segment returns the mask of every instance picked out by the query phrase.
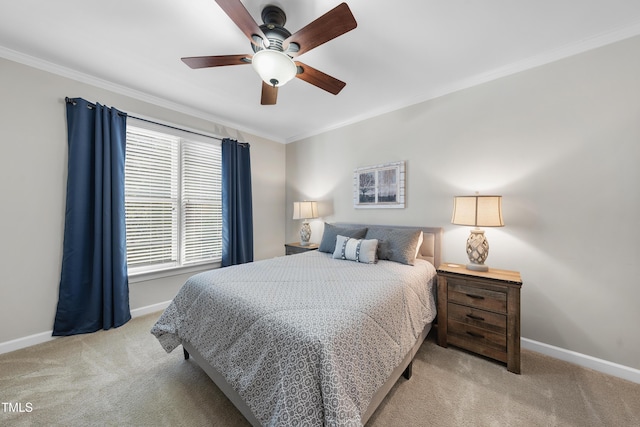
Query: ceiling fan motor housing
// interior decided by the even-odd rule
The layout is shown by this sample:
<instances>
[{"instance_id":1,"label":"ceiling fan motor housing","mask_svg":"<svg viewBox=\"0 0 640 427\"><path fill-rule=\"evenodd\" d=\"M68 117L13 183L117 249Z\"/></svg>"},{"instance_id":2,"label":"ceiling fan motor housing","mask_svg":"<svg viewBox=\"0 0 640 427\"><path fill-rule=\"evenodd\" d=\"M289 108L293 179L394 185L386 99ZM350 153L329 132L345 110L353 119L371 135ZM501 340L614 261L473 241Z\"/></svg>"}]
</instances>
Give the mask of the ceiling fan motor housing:
<instances>
[{"instance_id":1,"label":"ceiling fan motor housing","mask_svg":"<svg viewBox=\"0 0 640 427\"><path fill-rule=\"evenodd\" d=\"M263 10L261 16L264 23L260 28L268 39L269 43L268 49L274 50L283 51L283 42L292 34L283 26L286 22L286 16L283 10L276 6L268 5ZM255 53L265 48L251 44L252 48Z\"/></svg>"}]
</instances>

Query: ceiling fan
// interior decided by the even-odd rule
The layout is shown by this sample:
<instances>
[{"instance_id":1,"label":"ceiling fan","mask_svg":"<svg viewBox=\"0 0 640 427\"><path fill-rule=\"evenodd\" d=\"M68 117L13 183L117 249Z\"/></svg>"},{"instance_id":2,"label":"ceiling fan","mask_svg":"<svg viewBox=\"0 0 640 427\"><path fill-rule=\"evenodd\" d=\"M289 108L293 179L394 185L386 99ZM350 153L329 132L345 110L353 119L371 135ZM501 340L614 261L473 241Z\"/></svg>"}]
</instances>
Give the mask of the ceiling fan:
<instances>
[{"instance_id":1,"label":"ceiling fan","mask_svg":"<svg viewBox=\"0 0 640 427\"><path fill-rule=\"evenodd\" d=\"M296 77L330 93L337 95L346 84L337 79L307 65L292 59L357 27L357 23L346 3L342 3L292 35L284 26L287 17L280 7L269 5L263 8L261 15L264 24L259 27L240 0L216 0L216 2L249 39L254 55L247 54L191 57L185 57L181 60L193 69L234 65L251 64L263 80L261 99L261 105L276 105L278 88Z\"/></svg>"}]
</instances>

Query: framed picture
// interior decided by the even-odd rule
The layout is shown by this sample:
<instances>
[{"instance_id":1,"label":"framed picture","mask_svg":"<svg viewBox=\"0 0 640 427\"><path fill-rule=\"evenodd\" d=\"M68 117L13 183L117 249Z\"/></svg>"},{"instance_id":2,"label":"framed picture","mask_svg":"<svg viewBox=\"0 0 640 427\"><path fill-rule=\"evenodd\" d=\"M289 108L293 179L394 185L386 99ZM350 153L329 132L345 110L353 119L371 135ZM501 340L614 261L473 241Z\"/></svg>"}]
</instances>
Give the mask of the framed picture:
<instances>
[{"instance_id":1,"label":"framed picture","mask_svg":"<svg viewBox=\"0 0 640 427\"><path fill-rule=\"evenodd\" d=\"M390 163L359 168L354 171L354 208L405 208L405 161L398 162Z\"/></svg>"}]
</instances>

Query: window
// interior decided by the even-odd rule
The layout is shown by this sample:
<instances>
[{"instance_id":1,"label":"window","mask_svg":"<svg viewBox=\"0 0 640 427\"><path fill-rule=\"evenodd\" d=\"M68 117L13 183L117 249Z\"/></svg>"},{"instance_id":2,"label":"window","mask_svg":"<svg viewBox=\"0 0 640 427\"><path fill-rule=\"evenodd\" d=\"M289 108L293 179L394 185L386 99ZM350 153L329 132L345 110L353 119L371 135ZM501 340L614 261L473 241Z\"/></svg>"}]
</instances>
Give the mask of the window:
<instances>
[{"instance_id":1,"label":"window","mask_svg":"<svg viewBox=\"0 0 640 427\"><path fill-rule=\"evenodd\" d=\"M221 147L219 142L211 139L188 134L181 136L177 131L170 134L142 128L127 126L127 139L125 169L125 194L127 261L130 275L135 274L221 261L222 248Z\"/></svg>"}]
</instances>

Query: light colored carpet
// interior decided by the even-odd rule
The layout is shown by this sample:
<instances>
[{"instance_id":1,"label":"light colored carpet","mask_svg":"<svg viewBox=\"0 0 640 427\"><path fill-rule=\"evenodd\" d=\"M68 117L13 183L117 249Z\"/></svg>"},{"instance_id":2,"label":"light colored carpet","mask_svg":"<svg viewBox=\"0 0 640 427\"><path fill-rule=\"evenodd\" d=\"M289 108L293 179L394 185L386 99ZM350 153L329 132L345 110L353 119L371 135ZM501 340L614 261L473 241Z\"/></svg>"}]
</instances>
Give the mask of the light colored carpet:
<instances>
[{"instance_id":1,"label":"light colored carpet","mask_svg":"<svg viewBox=\"0 0 640 427\"><path fill-rule=\"evenodd\" d=\"M167 355L149 332L159 313L134 319L119 329L63 338L0 356L0 426L247 426L247 422L194 362L184 360L180 350ZM529 351L522 353L522 376L509 373L503 365L453 348L441 348L428 338L414 360L413 376L410 380L400 379L366 426L640 426L640 385L576 366ZM14 412L4 403L19 404L25 412ZM33 409L27 413L27 402Z\"/></svg>"}]
</instances>

